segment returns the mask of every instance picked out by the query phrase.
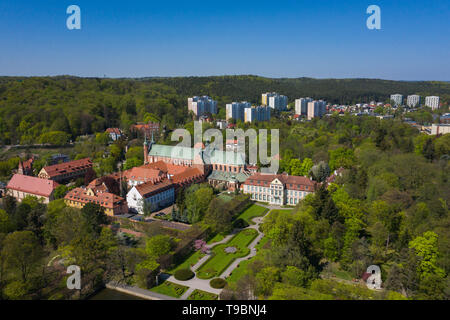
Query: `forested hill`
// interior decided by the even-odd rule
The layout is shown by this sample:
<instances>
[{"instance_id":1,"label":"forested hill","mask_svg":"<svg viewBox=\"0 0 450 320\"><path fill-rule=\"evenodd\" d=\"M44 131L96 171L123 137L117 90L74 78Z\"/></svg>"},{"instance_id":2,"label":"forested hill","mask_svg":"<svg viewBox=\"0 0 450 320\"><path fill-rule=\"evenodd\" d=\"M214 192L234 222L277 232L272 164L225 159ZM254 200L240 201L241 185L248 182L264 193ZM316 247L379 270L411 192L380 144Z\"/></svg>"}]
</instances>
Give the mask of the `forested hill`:
<instances>
[{"instance_id":1,"label":"forested hill","mask_svg":"<svg viewBox=\"0 0 450 320\"><path fill-rule=\"evenodd\" d=\"M280 78L274 79L248 75L246 76L187 77L165 78L157 78L139 79L143 81L154 81L166 84L176 89L178 93L183 95L204 94L222 97L227 97L232 100L247 100L255 103L260 102L262 92L273 91L288 96L290 102L299 97L312 97L316 99L324 99L333 103L342 104L376 101L387 101L392 93L400 93L404 95L412 94L427 95L439 95L443 98L450 100L450 82L418 82L396 81L373 79L323 79L301 78Z\"/></svg>"},{"instance_id":2,"label":"forested hill","mask_svg":"<svg viewBox=\"0 0 450 320\"><path fill-rule=\"evenodd\" d=\"M169 78L114 79L104 78L81 78L66 76L57 77L0 77L0 144L31 143L44 143L54 139L53 132L66 132L72 139L79 135L103 131L108 127L120 126L126 130L134 121L143 121L147 113L151 113L160 119L162 123L173 129L188 120L187 97L195 95L210 95L219 102L219 109L223 109L227 102L245 100L255 103L260 102L262 92L275 91L288 96L291 102L296 98L309 96L317 99L321 98L334 103L348 103L376 101L386 101L392 93L430 95L440 95L444 101L450 101L450 82L405 82L363 79L326 79L322 80L306 78L290 79L273 79L254 76L181 77Z\"/></svg>"}]
</instances>

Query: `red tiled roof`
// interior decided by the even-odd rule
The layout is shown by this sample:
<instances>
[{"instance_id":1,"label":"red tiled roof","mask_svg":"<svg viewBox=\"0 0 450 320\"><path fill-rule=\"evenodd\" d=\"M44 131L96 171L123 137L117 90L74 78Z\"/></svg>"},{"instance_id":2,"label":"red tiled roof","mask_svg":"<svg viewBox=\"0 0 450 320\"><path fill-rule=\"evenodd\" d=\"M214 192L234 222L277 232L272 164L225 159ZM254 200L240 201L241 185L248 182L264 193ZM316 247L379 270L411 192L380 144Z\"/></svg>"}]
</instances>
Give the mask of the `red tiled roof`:
<instances>
[{"instance_id":1,"label":"red tiled roof","mask_svg":"<svg viewBox=\"0 0 450 320\"><path fill-rule=\"evenodd\" d=\"M144 166L140 166L142 167L135 167L131 169L124 172L124 176L129 180L134 180L144 182L161 180L164 175L165 174L161 171L156 169L148 168Z\"/></svg>"},{"instance_id":2,"label":"red tiled roof","mask_svg":"<svg viewBox=\"0 0 450 320\"><path fill-rule=\"evenodd\" d=\"M37 195L45 197L50 197L53 191L59 184L52 180L43 179L31 176L28 176L19 174L15 174L9 182L6 189L10 189Z\"/></svg>"},{"instance_id":3,"label":"red tiled roof","mask_svg":"<svg viewBox=\"0 0 450 320\"><path fill-rule=\"evenodd\" d=\"M105 132L110 133L114 133L118 135L121 135L121 132L119 128L109 128L105 130L107 131Z\"/></svg>"},{"instance_id":4,"label":"red tiled roof","mask_svg":"<svg viewBox=\"0 0 450 320\"><path fill-rule=\"evenodd\" d=\"M269 187L271 182L276 179L280 180L284 184L288 190L308 190L313 191L315 186L315 182L306 177L300 176L292 176L285 174L272 174L256 173L251 176L246 180L244 184L247 185L262 186Z\"/></svg>"},{"instance_id":5,"label":"red tiled roof","mask_svg":"<svg viewBox=\"0 0 450 320\"><path fill-rule=\"evenodd\" d=\"M177 184L181 184L183 183L192 181L196 179L203 178L203 175L201 171L197 168L187 168L183 173L177 174L172 177L172 181Z\"/></svg>"},{"instance_id":6,"label":"red tiled roof","mask_svg":"<svg viewBox=\"0 0 450 320\"><path fill-rule=\"evenodd\" d=\"M79 188L75 188L67 193L64 199L66 200L84 203L95 203L103 207L113 209L114 207L122 205L125 199L111 193L105 192L95 192L94 190L94 195L88 195L87 193L89 189Z\"/></svg>"},{"instance_id":7,"label":"red tiled roof","mask_svg":"<svg viewBox=\"0 0 450 320\"><path fill-rule=\"evenodd\" d=\"M146 198L153 195L167 190L174 187L172 182L169 180L164 180L163 182L157 183L155 184L151 182L149 182L135 186L135 187L140 194L145 198Z\"/></svg>"},{"instance_id":8,"label":"red tiled roof","mask_svg":"<svg viewBox=\"0 0 450 320\"><path fill-rule=\"evenodd\" d=\"M187 170L188 168L184 166L176 165L164 162L165 161L158 161L156 162L150 163L143 166L142 167L146 168L159 170L165 173L170 175L174 175L179 174Z\"/></svg>"},{"instance_id":9,"label":"red tiled roof","mask_svg":"<svg viewBox=\"0 0 450 320\"><path fill-rule=\"evenodd\" d=\"M76 160L59 164L44 167L45 172L51 177L57 176L82 170L89 168L92 168L93 165L91 160L89 158L85 158L85 159Z\"/></svg>"}]
</instances>

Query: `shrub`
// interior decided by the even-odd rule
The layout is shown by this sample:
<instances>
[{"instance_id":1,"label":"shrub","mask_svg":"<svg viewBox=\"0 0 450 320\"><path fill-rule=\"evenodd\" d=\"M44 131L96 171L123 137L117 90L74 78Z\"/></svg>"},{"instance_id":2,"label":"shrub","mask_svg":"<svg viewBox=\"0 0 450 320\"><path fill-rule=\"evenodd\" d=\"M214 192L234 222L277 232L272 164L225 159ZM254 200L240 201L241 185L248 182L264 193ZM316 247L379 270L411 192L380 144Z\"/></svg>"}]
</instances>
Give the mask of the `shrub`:
<instances>
[{"instance_id":1,"label":"shrub","mask_svg":"<svg viewBox=\"0 0 450 320\"><path fill-rule=\"evenodd\" d=\"M249 225L246 221L240 218L236 220L235 220L233 224L234 229L235 228L239 228L239 229L248 227Z\"/></svg>"},{"instance_id":2,"label":"shrub","mask_svg":"<svg viewBox=\"0 0 450 320\"><path fill-rule=\"evenodd\" d=\"M178 280L182 281L186 281L191 279L193 278L195 274L189 269L180 269L175 272L174 277Z\"/></svg>"},{"instance_id":3,"label":"shrub","mask_svg":"<svg viewBox=\"0 0 450 320\"><path fill-rule=\"evenodd\" d=\"M215 278L210 281L210 285L211 287L216 289L220 289L224 288L227 283L226 280L225 280L221 278Z\"/></svg>"}]
</instances>

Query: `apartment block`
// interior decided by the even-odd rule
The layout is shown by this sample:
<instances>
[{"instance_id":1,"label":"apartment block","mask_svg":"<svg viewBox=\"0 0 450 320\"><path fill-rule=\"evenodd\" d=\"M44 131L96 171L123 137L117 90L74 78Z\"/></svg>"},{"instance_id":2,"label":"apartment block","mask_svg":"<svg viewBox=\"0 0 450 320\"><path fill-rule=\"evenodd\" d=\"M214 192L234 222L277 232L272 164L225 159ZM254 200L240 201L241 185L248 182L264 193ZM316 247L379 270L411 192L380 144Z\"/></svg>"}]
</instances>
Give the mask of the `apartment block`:
<instances>
[{"instance_id":1,"label":"apartment block","mask_svg":"<svg viewBox=\"0 0 450 320\"><path fill-rule=\"evenodd\" d=\"M188 110L193 112L197 117L199 117L207 113L216 114L217 114L217 101L214 100L208 96L203 96L201 97L196 96L188 98Z\"/></svg>"},{"instance_id":2,"label":"apartment block","mask_svg":"<svg viewBox=\"0 0 450 320\"><path fill-rule=\"evenodd\" d=\"M425 99L425 106L431 107L433 111L434 110L439 109L440 105L440 97L436 96L427 96Z\"/></svg>"}]
</instances>

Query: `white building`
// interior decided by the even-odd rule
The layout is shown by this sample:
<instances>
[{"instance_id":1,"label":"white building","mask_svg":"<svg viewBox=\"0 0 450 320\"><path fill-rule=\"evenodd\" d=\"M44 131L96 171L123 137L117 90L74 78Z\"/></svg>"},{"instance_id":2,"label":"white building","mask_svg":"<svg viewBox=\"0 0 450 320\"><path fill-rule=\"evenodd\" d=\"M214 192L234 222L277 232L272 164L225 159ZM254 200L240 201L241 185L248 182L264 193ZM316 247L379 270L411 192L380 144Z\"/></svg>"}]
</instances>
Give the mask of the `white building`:
<instances>
[{"instance_id":1,"label":"white building","mask_svg":"<svg viewBox=\"0 0 450 320\"><path fill-rule=\"evenodd\" d=\"M308 102L307 115L307 119L310 120L316 117L322 117L326 112L326 102L322 100L316 101L315 99L314 101Z\"/></svg>"},{"instance_id":2,"label":"white building","mask_svg":"<svg viewBox=\"0 0 450 320\"><path fill-rule=\"evenodd\" d=\"M418 95L408 95L407 98L407 106L408 106L412 108L416 107L420 105L420 96Z\"/></svg>"},{"instance_id":3,"label":"white building","mask_svg":"<svg viewBox=\"0 0 450 320\"><path fill-rule=\"evenodd\" d=\"M252 107L244 109L244 122L249 122L270 121L270 109L272 108L265 106L257 106L259 107L252 106Z\"/></svg>"},{"instance_id":4,"label":"white building","mask_svg":"<svg viewBox=\"0 0 450 320\"><path fill-rule=\"evenodd\" d=\"M173 183L169 180L166 180L160 183L154 184L150 182L134 186L127 194L127 199L128 207L133 210L140 214L144 214L145 204L153 212L164 208L173 204L175 200L175 191Z\"/></svg>"},{"instance_id":5,"label":"white building","mask_svg":"<svg viewBox=\"0 0 450 320\"><path fill-rule=\"evenodd\" d=\"M263 93L262 96L262 105L271 107L272 109L279 110L287 110L288 100L287 96L282 95L278 95L280 94L274 92L272 93Z\"/></svg>"},{"instance_id":6,"label":"white building","mask_svg":"<svg viewBox=\"0 0 450 320\"><path fill-rule=\"evenodd\" d=\"M230 104L226 104L226 120L233 119L244 121L245 121L245 108L251 108L251 104L248 102L245 101L241 102L234 102Z\"/></svg>"},{"instance_id":7,"label":"white building","mask_svg":"<svg viewBox=\"0 0 450 320\"><path fill-rule=\"evenodd\" d=\"M390 100L394 101L394 105L401 106L403 103L403 95L399 94L394 94L390 96Z\"/></svg>"},{"instance_id":8,"label":"white building","mask_svg":"<svg viewBox=\"0 0 450 320\"><path fill-rule=\"evenodd\" d=\"M306 177L294 176L290 176L286 174L270 174L256 173L247 179L243 185L243 192L246 194L250 194L253 201L265 202L270 204L279 205L295 205L307 195L314 192L315 187L315 183Z\"/></svg>"},{"instance_id":9,"label":"white building","mask_svg":"<svg viewBox=\"0 0 450 320\"><path fill-rule=\"evenodd\" d=\"M295 114L302 115L307 115L308 103L312 101L313 101L313 99L308 97L306 98L295 99Z\"/></svg>"},{"instance_id":10,"label":"white building","mask_svg":"<svg viewBox=\"0 0 450 320\"><path fill-rule=\"evenodd\" d=\"M207 113L216 114L217 114L217 101L216 101L212 99L208 96L203 96L201 97L196 96L188 98L188 110L193 112L198 117L203 115Z\"/></svg>"},{"instance_id":11,"label":"white building","mask_svg":"<svg viewBox=\"0 0 450 320\"><path fill-rule=\"evenodd\" d=\"M432 124L431 131L431 135L442 135L450 133L450 124Z\"/></svg>"},{"instance_id":12,"label":"white building","mask_svg":"<svg viewBox=\"0 0 450 320\"><path fill-rule=\"evenodd\" d=\"M436 96L427 96L425 99L425 106L431 107L433 109L431 110L439 109L440 105L440 97Z\"/></svg>"}]
</instances>

